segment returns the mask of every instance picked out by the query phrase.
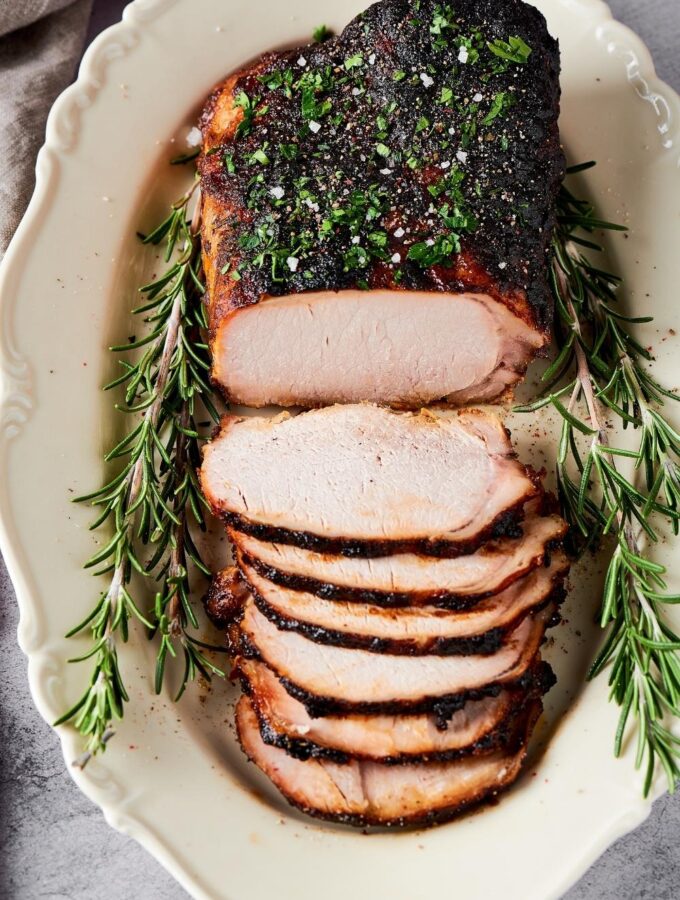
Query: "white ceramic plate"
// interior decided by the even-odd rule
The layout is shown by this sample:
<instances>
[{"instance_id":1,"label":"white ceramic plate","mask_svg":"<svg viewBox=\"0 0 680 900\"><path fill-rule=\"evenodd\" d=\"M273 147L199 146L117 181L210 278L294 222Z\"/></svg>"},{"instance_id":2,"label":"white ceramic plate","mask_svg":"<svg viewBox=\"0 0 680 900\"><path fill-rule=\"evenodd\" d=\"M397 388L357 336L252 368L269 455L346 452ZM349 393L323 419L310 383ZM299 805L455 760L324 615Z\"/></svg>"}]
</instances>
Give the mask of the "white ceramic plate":
<instances>
[{"instance_id":1,"label":"white ceramic plate","mask_svg":"<svg viewBox=\"0 0 680 900\"><path fill-rule=\"evenodd\" d=\"M2 546L21 605L20 643L28 656L31 688L41 715L52 722L81 691L88 669L64 663L80 646L61 637L89 608L99 587L80 567L93 548L86 510L69 504L69 497L101 483L103 452L121 427L100 387L111 375L113 362L105 347L129 332L127 309L149 259L133 234L151 223L188 175L167 167L211 84L266 48L305 39L321 21L339 29L366 4L364 0L138 0L125 10L124 21L98 38L87 52L77 82L55 103L38 163L36 193L2 267L1 299L2 405L0 409ZM271 894L303 900L377 896L408 900L431 893L475 900L501 895L507 900L546 900L560 895L613 840L642 821L649 811L629 757L615 762L611 749L616 712L607 702L604 679L583 687L583 675L599 635L591 624L597 598L597 564L582 564L565 612L569 622L558 630L549 654L560 678L525 777L499 806L428 832L369 835L315 823L291 811L241 757L230 726L232 688L192 689L179 706L152 694L150 646L136 634L121 659L131 696L125 721L103 757L72 773L80 788L102 808L110 824L140 841L196 897L258 900ZM612 263L625 274L632 309L657 316L643 337L656 348L658 377L677 387L677 342L667 336L677 319L677 247L680 186L678 139L680 99L656 79L647 50L598 0L539 0L563 52L563 137L571 162L595 157L600 163L585 185L605 215L631 225L630 235L611 244ZM552 457L552 422L513 422L520 451L544 463ZM78 737L67 726L59 731L67 761L78 754ZM680 588L680 561L663 547L659 557L671 566L673 589Z\"/></svg>"}]
</instances>

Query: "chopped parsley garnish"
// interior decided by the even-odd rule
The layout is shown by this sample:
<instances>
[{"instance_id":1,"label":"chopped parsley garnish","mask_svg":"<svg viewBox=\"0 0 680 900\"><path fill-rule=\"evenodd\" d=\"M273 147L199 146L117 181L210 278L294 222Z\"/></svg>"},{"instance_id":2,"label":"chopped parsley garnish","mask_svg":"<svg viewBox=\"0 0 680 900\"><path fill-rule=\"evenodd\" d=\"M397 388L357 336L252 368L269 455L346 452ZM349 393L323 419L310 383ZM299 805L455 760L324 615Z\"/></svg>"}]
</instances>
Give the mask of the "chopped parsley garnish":
<instances>
[{"instance_id":1,"label":"chopped parsley garnish","mask_svg":"<svg viewBox=\"0 0 680 900\"><path fill-rule=\"evenodd\" d=\"M458 27L454 20L454 13L452 7L448 4L443 6L439 5L435 6L432 22L429 29L431 34L436 35L442 35L447 31L456 31Z\"/></svg>"},{"instance_id":2,"label":"chopped parsley garnish","mask_svg":"<svg viewBox=\"0 0 680 900\"><path fill-rule=\"evenodd\" d=\"M460 252L460 240L458 235L454 234L440 235L435 238L415 243L410 246L407 254L407 258L425 268L450 262L452 256Z\"/></svg>"},{"instance_id":3,"label":"chopped parsley garnish","mask_svg":"<svg viewBox=\"0 0 680 900\"><path fill-rule=\"evenodd\" d=\"M455 3L422 4L419 36L412 57L394 54L393 63L407 67L384 71L365 47L374 46L376 37L364 23L368 45L342 41L271 61L271 70L257 77L264 97L248 96L255 79L243 80L248 92L238 89L233 103L244 112L233 142L220 148L225 173L235 178L229 188L239 193L249 212L248 223L234 221L240 231L238 264L226 270L235 281L248 274L248 291L256 284L267 290L267 280L315 290L336 266L348 283L368 287L376 259L391 266L394 279L413 285L419 269L452 264L464 238L489 225L489 216L508 222L508 207L515 214L517 207L509 157L500 151L523 139L511 110L516 101L518 71L508 74L513 64L525 64L532 50L519 36L493 40L458 14ZM490 162L508 175L497 189L489 184ZM314 40L320 44L332 37L329 29L322 25L314 31ZM262 128L254 123L271 108L274 112ZM438 78L438 72L446 72L445 85ZM417 0L411 0L411 12L417 12Z\"/></svg>"},{"instance_id":4,"label":"chopped parsley garnish","mask_svg":"<svg viewBox=\"0 0 680 900\"><path fill-rule=\"evenodd\" d=\"M259 147L249 156L249 161L252 165L256 162L262 165L268 165L270 161L263 147Z\"/></svg>"},{"instance_id":5,"label":"chopped parsley garnish","mask_svg":"<svg viewBox=\"0 0 680 900\"><path fill-rule=\"evenodd\" d=\"M299 145L292 143L283 143L279 145L279 151L284 159L289 160L293 160L297 157L299 149Z\"/></svg>"},{"instance_id":6,"label":"chopped parsley garnish","mask_svg":"<svg viewBox=\"0 0 680 900\"><path fill-rule=\"evenodd\" d=\"M259 98L250 99L244 91L240 91L236 96L234 100L235 105L243 110L243 118L237 127L235 134L236 138L244 137L252 131L253 122L256 115L256 109L259 102Z\"/></svg>"},{"instance_id":7,"label":"chopped parsley garnish","mask_svg":"<svg viewBox=\"0 0 680 900\"><path fill-rule=\"evenodd\" d=\"M333 33L324 23L313 30L313 38L314 42L318 43L322 43L332 37Z\"/></svg>"},{"instance_id":8,"label":"chopped parsley garnish","mask_svg":"<svg viewBox=\"0 0 680 900\"><path fill-rule=\"evenodd\" d=\"M502 59L519 64L523 64L527 62L532 50L524 41L523 39L517 36L510 36L507 42L500 39L497 39L492 42L487 42L487 46L492 53Z\"/></svg>"},{"instance_id":9,"label":"chopped parsley garnish","mask_svg":"<svg viewBox=\"0 0 680 900\"><path fill-rule=\"evenodd\" d=\"M516 102L514 96L508 92L499 92L494 97L489 111L482 121L483 125L489 125L500 115L509 109Z\"/></svg>"},{"instance_id":10,"label":"chopped parsley garnish","mask_svg":"<svg viewBox=\"0 0 680 900\"><path fill-rule=\"evenodd\" d=\"M360 54L355 54L344 61L344 66L347 71L357 68L363 65L363 56Z\"/></svg>"}]
</instances>

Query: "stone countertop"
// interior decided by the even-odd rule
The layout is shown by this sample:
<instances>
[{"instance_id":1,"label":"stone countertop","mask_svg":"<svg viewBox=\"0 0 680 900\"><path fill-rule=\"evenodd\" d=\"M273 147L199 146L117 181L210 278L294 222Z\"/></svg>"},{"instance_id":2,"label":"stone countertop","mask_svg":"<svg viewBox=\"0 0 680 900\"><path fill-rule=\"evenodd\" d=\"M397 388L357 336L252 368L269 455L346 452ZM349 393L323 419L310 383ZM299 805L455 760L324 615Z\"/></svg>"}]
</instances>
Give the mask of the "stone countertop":
<instances>
[{"instance_id":1,"label":"stone countertop","mask_svg":"<svg viewBox=\"0 0 680 900\"><path fill-rule=\"evenodd\" d=\"M0 900L132 900L180 900L188 895L138 844L108 827L100 811L77 790L65 767L56 736L35 710L28 690L25 660L16 643L17 612L12 587L0 558L0 751L2 759L0 777ZM660 798L646 823L610 848L563 900L675 900L680 894L680 796ZM640 35L652 52L659 75L680 92L680 0L609 0L615 15ZM125 3L119 0L95 0L88 40L119 18Z\"/></svg>"}]
</instances>

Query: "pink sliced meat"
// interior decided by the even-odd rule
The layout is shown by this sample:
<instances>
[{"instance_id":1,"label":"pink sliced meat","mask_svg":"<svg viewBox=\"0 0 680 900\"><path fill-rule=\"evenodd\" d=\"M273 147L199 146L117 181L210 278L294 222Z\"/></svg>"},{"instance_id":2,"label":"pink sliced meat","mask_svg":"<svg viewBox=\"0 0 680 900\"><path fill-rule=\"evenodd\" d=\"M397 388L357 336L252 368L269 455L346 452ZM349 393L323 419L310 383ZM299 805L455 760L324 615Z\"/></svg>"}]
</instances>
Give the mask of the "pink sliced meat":
<instances>
[{"instance_id":1,"label":"pink sliced meat","mask_svg":"<svg viewBox=\"0 0 680 900\"><path fill-rule=\"evenodd\" d=\"M451 762L392 765L356 760L341 764L321 759L297 760L281 749L266 744L261 736L256 714L249 699L243 696L237 705L237 726L240 742L246 754L267 776L292 804L305 812L324 818L345 823L395 825L425 823L451 818L462 810L498 794L517 778L526 752L526 739L540 710L540 703L529 710L518 732L515 746L507 752L478 757L472 756Z\"/></svg>"},{"instance_id":2,"label":"pink sliced meat","mask_svg":"<svg viewBox=\"0 0 680 900\"><path fill-rule=\"evenodd\" d=\"M414 409L438 401L459 406L473 400L485 402L505 394L523 377L527 364L545 343L547 337L490 294L475 292L431 292L351 289L342 291L312 292L272 298L236 310L219 321L212 344L213 376L232 400L248 406L322 406L330 403L381 402ZM274 347L286 347L286 352L273 352Z\"/></svg>"},{"instance_id":3,"label":"pink sliced meat","mask_svg":"<svg viewBox=\"0 0 680 900\"><path fill-rule=\"evenodd\" d=\"M372 405L350 405L314 410L292 417L286 414L274 419L225 417L220 432L206 448L201 473L202 488L214 512L236 528L254 536L318 549L372 556L409 549L446 556L473 551L485 540L501 532L512 531L525 503L539 492L528 471L516 459L506 431L497 417L474 410L448 417L427 413L399 413Z\"/></svg>"}]
</instances>

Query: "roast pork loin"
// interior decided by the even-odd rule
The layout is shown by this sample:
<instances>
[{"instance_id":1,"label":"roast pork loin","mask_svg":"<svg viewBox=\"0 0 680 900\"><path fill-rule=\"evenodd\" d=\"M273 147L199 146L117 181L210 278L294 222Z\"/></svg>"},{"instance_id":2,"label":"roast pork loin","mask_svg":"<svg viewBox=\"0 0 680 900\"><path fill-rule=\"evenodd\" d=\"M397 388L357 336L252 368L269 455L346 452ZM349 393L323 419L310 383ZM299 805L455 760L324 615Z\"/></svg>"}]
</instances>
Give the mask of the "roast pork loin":
<instances>
[{"instance_id":1,"label":"roast pork loin","mask_svg":"<svg viewBox=\"0 0 680 900\"><path fill-rule=\"evenodd\" d=\"M239 530L262 537L312 548L371 556L408 549L447 556L472 551L488 538L513 529L526 504L539 490L528 471L516 459L508 435L497 417L477 411L466 411L450 418L428 413L399 413L377 406L362 404L330 407L275 419L224 417L220 433L205 448L201 476L203 491L214 512Z\"/></svg>"},{"instance_id":2,"label":"roast pork loin","mask_svg":"<svg viewBox=\"0 0 680 900\"><path fill-rule=\"evenodd\" d=\"M415 408L436 401L458 404L501 397L522 377L530 360L547 343L552 312L547 287L547 258L554 221L553 203L564 168L557 123L559 110L559 52L539 12L518 0L458 0L450 7L435 0L420 0L417 17L410 0L382 0L357 17L341 35L322 44L268 55L225 81L213 93L202 116L203 148L201 159L203 253L209 299L213 378L230 400L250 405L321 405L337 402L377 401ZM513 58L493 52L509 40L520 41Z\"/></svg>"},{"instance_id":3,"label":"roast pork loin","mask_svg":"<svg viewBox=\"0 0 680 900\"><path fill-rule=\"evenodd\" d=\"M248 756L271 780L290 802L304 812L324 818L357 825L389 825L426 824L447 819L467 808L497 794L514 781L519 772L526 753L526 737L540 711L540 703L532 704L518 724L514 741L505 751L486 756L468 756L456 761L393 765L354 760L344 763L314 758L299 760L279 748L266 744L261 736L256 714L248 697L242 696L237 707L237 730L242 747Z\"/></svg>"}]
</instances>

